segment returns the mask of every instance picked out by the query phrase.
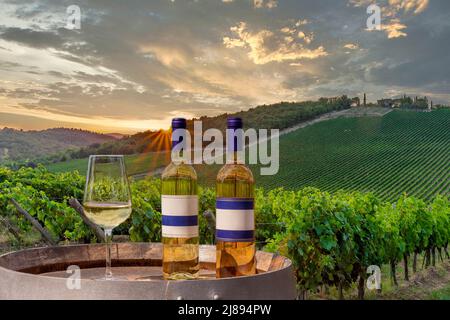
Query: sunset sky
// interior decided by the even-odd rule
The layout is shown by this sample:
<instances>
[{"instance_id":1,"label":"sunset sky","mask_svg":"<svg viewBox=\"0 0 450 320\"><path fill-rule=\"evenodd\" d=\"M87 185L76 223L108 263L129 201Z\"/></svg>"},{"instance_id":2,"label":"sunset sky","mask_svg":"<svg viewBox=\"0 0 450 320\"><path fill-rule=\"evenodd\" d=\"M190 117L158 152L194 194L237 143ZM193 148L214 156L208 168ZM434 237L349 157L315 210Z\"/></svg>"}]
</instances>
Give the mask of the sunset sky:
<instances>
[{"instance_id":1,"label":"sunset sky","mask_svg":"<svg viewBox=\"0 0 450 320\"><path fill-rule=\"evenodd\" d=\"M215 115L281 101L297 101L344 94L355 96L367 92L369 100L406 94L430 96L435 103L450 103L450 0L392 0L376 1L382 9L382 31L366 30L367 8L374 1L362 0L144 0L49 1L0 0L0 126L29 129L40 129L52 127L77 127L96 131L129 133L149 129L167 128L173 116ZM74 4L81 8L81 30L66 30L67 7Z\"/></svg>"}]
</instances>

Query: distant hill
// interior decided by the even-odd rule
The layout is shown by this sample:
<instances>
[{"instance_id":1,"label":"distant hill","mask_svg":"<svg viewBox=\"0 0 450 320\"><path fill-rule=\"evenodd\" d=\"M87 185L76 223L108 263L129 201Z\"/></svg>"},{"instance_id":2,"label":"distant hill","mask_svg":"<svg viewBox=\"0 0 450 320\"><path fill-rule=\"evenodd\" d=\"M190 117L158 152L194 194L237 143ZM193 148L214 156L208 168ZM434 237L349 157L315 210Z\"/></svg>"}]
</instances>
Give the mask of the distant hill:
<instances>
[{"instance_id":1,"label":"distant hill","mask_svg":"<svg viewBox=\"0 0 450 320\"><path fill-rule=\"evenodd\" d=\"M4 138L0 133L0 154L4 148L9 148L9 160L23 160L28 159L35 163L53 163L75 159L83 159L92 154L122 154L127 155L170 150L170 135L162 131L145 131L130 136L113 133L101 135L87 131L68 129L53 129L42 131L30 131L26 132L10 129L3 129ZM238 116L243 119L245 128L285 129L303 122L310 120L327 113L350 108L352 100L345 96L332 98L322 98L317 101L289 102L281 102L276 104L259 106L248 110L230 114L225 113L218 116L194 119L188 120L188 129L193 130L193 120L202 120L203 130L214 128L224 130L226 126L226 119L230 116Z\"/></svg>"},{"instance_id":2,"label":"distant hill","mask_svg":"<svg viewBox=\"0 0 450 320\"><path fill-rule=\"evenodd\" d=\"M322 98L317 101L291 102L282 102L275 104L259 106L248 110L230 114L226 113L218 116L210 117L205 116L197 119L192 119L188 121L188 129L192 131L194 120L202 120L203 130L204 131L210 128L216 128L224 131L226 127L226 120L230 115L243 118L245 128L285 129L298 124L315 118L321 115L331 112L350 108L352 100L345 96L333 98ZM68 158L75 159L85 158L91 154L124 154L126 155L162 151L170 149L170 135L165 135L158 131L145 131L130 136L126 136L119 140L104 143L104 144L85 147L67 153Z\"/></svg>"},{"instance_id":3,"label":"distant hill","mask_svg":"<svg viewBox=\"0 0 450 320\"><path fill-rule=\"evenodd\" d=\"M202 117L188 121L188 127L193 128L193 121L198 120L202 121L203 130L214 128L224 131L226 128L227 118L231 116L235 117L239 117L243 119L245 128L263 129L278 129L282 130L296 125L305 121L311 120L319 116L330 112L348 109L351 107L352 100L345 96L330 98L322 98L316 101L288 102L283 102L267 105L262 105L235 113L226 113L213 117Z\"/></svg>"},{"instance_id":4,"label":"distant hill","mask_svg":"<svg viewBox=\"0 0 450 320\"><path fill-rule=\"evenodd\" d=\"M104 135L112 137L115 139L121 139L128 136L128 135L123 134L119 133L107 133Z\"/></svg>"},{"instance_id":5,"label":"distant hill","mask_svg":"<svg viewBox=\"0 0 450 320\"><path fill-rule=\"evenodd\" d=\"M57 128L38 131L26 131L8 128L4 128L0 130L0 162L24 160L27 159L39 159L71 148L76 149L94 144L102 144L107 142L117 140L112 136L106 135L78 129Z\"/></svg>"}]
</instances>

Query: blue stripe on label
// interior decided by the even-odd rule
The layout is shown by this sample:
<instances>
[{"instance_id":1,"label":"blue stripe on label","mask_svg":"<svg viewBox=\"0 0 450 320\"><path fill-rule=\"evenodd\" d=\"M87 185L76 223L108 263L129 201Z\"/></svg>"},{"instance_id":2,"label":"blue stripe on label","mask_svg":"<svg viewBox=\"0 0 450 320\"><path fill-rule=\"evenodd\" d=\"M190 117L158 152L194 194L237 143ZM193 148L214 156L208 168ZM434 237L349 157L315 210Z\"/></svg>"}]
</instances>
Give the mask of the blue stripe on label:
<instances>
[{"instance_id":1,"label":"blue stripe on label","mask_svg":"<svg viewBox=\"0 0 450 320\"><path fill-rule=\"evenodd\" d=\"M169 226L194 226L198 225L198 216L173 216L163 215L162 218L162 225Z\"/></svg>"},{"instance_id":2,"label":"blue stripe on label","mask_svg":"<svg viewBox=\"0 0 450 320\"><path fill-rule=\"evenodd\" d=\"M216 208L218 209L233 210L250 210L254 209L254 199L250 198L249 199L235 198L217 198L216 201Z\"/></svg>"},{"instance_id":3,"label":"blue stripe on label","mask_svg":"<svg viewBox=\"0 0 450 320\"><path fill-rule=\"evenodd\" d=\"M217 228L216 233L216 240L223 241L253 241L254 239L254 230L244 230L240 231L224 230L218 230Z\"/></svg>"}]
</instances>

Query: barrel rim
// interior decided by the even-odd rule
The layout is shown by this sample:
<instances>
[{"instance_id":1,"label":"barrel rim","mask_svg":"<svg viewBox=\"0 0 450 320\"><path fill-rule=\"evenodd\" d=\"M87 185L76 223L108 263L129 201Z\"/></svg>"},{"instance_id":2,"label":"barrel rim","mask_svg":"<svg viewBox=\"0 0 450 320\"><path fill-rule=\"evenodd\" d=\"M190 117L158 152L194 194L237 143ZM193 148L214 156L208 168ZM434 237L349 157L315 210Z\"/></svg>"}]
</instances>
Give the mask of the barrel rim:
<instances>
[{"instance_id":1,"label":"barrel rim","mask_svg":"<svg viewBox=\"0 0 450 320\"><path fill-rule=\"evenodd\" d=\"M207 281L232 281L248 279L253 279L266 276L270 276L272 274L292 268L292 261L288 258L275 253L272 253L259 250L257 251L266 254L270 254L274 257L282 257L284 260L283 266L278 269L265 271L254 275L234 277L224 278L192 279L194 280L175 280L153 279L150 282L157 283L194 283L201 283ZM5 257L28 252L57 248L61 248L65 249L77 247L98 246L104 246L104 244L71 244L67 245L34 247L6 253L0 255L0 263ZM68 278L40 274L36 274L19 271L7 268L1 265L0 266L0 273L5 272L22 276L26 275L33 278L59 280L66 281ZM114 243L118 245L153 245L157 246L161 243L146 242L128 242L124 243ZM113 283L142 283L149 282L148 280L114 280ZM79 279L83 282L90 283L99 282L96 279ZM200 248L211 249L215 247L214 245L199 245Z\"/></svg>"}]
</instances>

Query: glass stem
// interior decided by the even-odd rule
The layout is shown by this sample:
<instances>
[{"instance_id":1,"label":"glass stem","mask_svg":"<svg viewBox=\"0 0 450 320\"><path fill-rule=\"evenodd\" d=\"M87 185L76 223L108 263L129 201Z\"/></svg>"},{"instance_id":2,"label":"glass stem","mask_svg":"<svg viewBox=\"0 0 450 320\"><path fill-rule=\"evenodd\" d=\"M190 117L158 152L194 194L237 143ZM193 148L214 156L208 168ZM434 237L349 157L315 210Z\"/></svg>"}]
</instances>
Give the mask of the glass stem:
<instances>
[{"instance_id":1,"label":"glass stem","mask_svg":"<svg viewBox=\"0 0 450 320\"><path fill-rule=\"evenodd\" d=\"M112 279L111 257L111 253L112 235L112 229L105 229L105 233L106 253L106 263L105 278L108 280Z\"/></svg>"}]
</instances>

